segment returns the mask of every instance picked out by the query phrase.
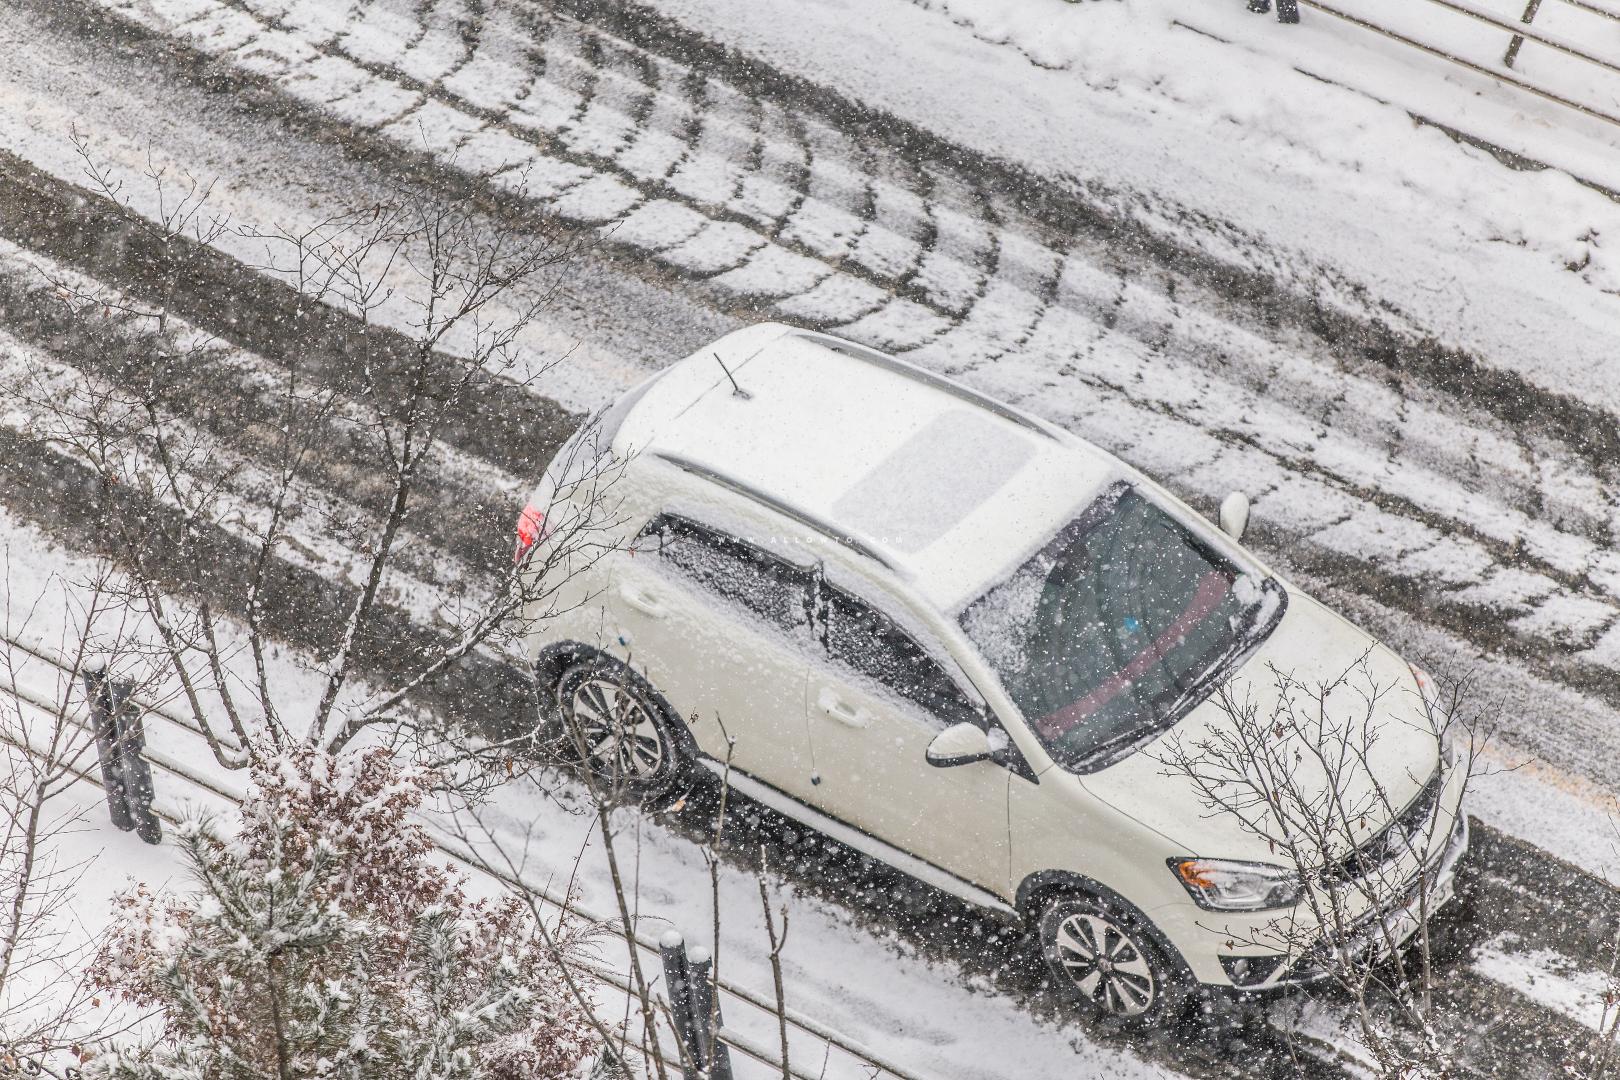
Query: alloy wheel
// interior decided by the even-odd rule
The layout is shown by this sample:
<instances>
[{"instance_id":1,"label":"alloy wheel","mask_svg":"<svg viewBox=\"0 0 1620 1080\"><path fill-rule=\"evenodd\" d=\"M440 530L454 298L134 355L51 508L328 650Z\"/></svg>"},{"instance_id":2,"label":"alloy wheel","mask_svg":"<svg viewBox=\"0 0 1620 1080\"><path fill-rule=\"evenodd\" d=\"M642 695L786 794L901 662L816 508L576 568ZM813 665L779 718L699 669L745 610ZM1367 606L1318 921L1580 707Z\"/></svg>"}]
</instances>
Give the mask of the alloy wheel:
<instances>
[{"instance_id":1,"label":"alloy wheel","mask_svg":"<svg viewBox=\"0 0 1620 1080\"><path fill-rule=\"evenodd\" d=\"M594 676L581 681L572 691L568 706L579 726L587 760L597 771L635 781L648 781L659 775L668 757L663 733L655 721L650 707L623 684L608 677Z\"/></svg>"},{"instance_id":2,"label":"alloy wheel","mask_svg":"<svg viewBox=\"0 0 1620 1080\"><path fill-rule=\"evenodd\" d=\"M1144 1014L1153 1004L1159 990L1154 972L1143 950L1125 929L1104 916L1090 913L1076 913L1062 919L1055 936L1056 958L1062 969L1086 998L1110 1016L1133 1017Z\"/></svg>"}]
</instances>

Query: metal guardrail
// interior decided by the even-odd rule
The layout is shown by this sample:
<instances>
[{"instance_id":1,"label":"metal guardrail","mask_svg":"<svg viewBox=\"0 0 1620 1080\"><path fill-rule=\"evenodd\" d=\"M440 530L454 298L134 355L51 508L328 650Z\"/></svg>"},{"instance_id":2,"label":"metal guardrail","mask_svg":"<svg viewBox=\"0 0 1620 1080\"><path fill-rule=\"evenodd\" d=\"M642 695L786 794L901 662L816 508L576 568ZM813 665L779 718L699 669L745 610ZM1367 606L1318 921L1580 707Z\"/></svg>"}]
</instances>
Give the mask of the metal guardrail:
<instances>
[{"instance_id":1,"label":"metal guardrail","mask_svg":"<svg viewBox=\"0 0 1620 1080\"><path fill-rule=\"evenodd\" d=\"M525 891L539 902L611 930L655 958L661 958L660 942L650 935L593 912L556 890L519 879L514 873L491 865L461 842L435 837L436 849L477 872L489 874L508 887ZM928 1080L872 1048L791 1007L782 1010L789 1029L840 1052L873 1077L891 1077L895 1080ZM143 756L151 766L191 786L232 803L240 803L241 795L160 752L147 749ZM718 1041L777 1073L784 1070L779 1054L729 1025L713 1033ZM737 983L710 975L710 985L727 1003L777 1016L776 1002ZM0 636L0 648L14 649L74 678L73 668L46 648ZM157 717L200 739L202 732L189 718L132 698L131 702L148 716ZM603 964L586 964L596 978L627 993L637 992L626 977ZM0 685L0 691L50 714L60 707L16 685ZM0 740L26 753L36 752L13 732L0 727ZM78 779L106 788L98 770L74 767L70 770ZM681 1052L665 1047L666 1065L673 1072L683 1074ZM785 1070L796 1080L822 1080L821 1076L792 1063ZM178 828L180 820L155 807L151 813ZM71 719L94 738L94 721Z\"/></svg>"},{"instance_id":2,"label":"metal guardrail","mask_svg":"<svg viewBox=\"0 0 1620 1080\"><path fill-rule=\"evenodd\" d=\"M1588 0L1560 0L1568 6L1612 20L1620 22L1620 12L1610 10ZM1526 37L1525 33L1514 33L1504 57L1504 63L1507 67L1512 68ZM1527 26L1534 22L1544 0L1529 0L1519 22Z\"/></svg>"},{"instance_id":3,"label":"metal guardrail","mask_svg":"<svg viewBox=\"0 0 1620 1080\"><path fill-rule=\"evenodd\" d=\"M1482 6L1475 0L1407 0L1412 6L1423 2L1457 17L1472 20L1504 31L1504 50L1500 62L1469 58L1453 46L1419 37L1412 31L1395 28L1371 15L1354 11L1352 0L1297 0L1298 4L1448 62L1579 113L1620 127L1620 111L1610 101L1582 100L1572 92L1519 70L1515 65L1526 41L1620 77L1620 33L1612 54L1606 55L1587 42L1535 26L1535 20L1551 5L1559 4L1620 23L1620 12L1594 0L1527 0L1523 14L1517 21ZM1264 10L1257 0L1251 0L1250 10Z\"/></svg>"}]
</instances>

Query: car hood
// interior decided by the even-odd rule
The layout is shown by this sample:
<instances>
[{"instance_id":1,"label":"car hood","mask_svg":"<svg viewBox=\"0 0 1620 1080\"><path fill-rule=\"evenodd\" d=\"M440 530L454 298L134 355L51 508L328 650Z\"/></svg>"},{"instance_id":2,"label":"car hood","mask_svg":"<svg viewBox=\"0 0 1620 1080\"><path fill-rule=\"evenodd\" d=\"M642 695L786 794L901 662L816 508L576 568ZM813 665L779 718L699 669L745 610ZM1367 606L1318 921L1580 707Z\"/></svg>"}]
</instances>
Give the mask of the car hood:
<instances>
[{"instance_id":1,"label":"car hood","mask_svg":"<svg viewBox=\"0 0 1620 1080\"><path fill-rule=\"evenodd\" d=\"M1341 721L1364 722L1378 734L1368 742L1367 768L1350 770L1354 782L1340 784L1349 806L1374 794L1373 782L1382 785L1388 796L1379 802L1400 811L1417 797L1439 766L1440 748L1408 664L1378 641L1306 595L1290 588L1287 611L1272 633L1227 681L1225 699L1277 735L1271 720L1290 708L1281 677L1312 687L1344 680L1327 698L1326 716ZM1254 732L1261 724L1238 722L1218 691L1169 730L1130 756L1102 770L1079 778L1089 792L1200 857L1278 861L1268 842L1232 814L1214 809L1193 780L1170 764L1180 756L1197 759L1199 745L1217 744L1244 729ZM1330 784L1318 758L1296 740L1287 757L1296 762L1295 783L1310 796L1328 795ZM1383 808L1357 821L1357 833L1371 838L1394 815ZM1295 716L1315 715L1317 702L1293 690ZM1375 685L1382 692L1369 722L1364 694ZM1268 827L1263 807L1246 811L1255 826Z\"/></svg>"}]
</instances>

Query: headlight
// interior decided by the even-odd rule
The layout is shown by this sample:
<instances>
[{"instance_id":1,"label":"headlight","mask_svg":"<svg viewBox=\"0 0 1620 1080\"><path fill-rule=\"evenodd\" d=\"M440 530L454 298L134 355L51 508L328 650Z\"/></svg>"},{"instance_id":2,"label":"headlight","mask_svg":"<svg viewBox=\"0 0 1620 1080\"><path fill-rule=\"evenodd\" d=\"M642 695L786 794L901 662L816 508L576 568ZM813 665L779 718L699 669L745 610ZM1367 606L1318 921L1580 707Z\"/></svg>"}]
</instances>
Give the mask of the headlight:
<instances>
[{"instance_id":1,"label":"headlight","mask_svg":"<svg viewBox=\"0 0 1620 1080\"><path fill-rule=\"evenodd\" d=\"M1417 665L1408 663L1409 668L1420 692L1425 706L1428 722L1432 724L1439 738L1442 759L1448 768L1455 767L1464 760L1465 752L1470 749L1471 739L1465 733L1459 734L1459 725L1452 722L1443 709L1439 686L1429 674Z\"/></svg>"},{"instance_id":2,"label":"headlight","mask_svg":"<svg viewBox=\"0 0 1620 1080\"><path fill-rule=\"evenodd\" d=\"M1199 906L1211 910L1238 911L1255 911L1287 907L1297 904L1301 896L1301 887L1298 875L1282 867L1266 864L1213 859L1172 859L1169 866Z\"/></svg>"},{"instance_id":3,"label":"headlight","mask_svg":"<svg viewBox=\"0 0 1620 1080\"><path fill-rule=\"evenodd\" d=\"M1429 716L1437 726L1442 723L1440 689L1434 678L1417 665L1409 663L1408 667L1414 678Z\"/></svg>"},{"instance_id":4,"label":"headlight","mask_svg":"<svg viewBox=\"0 0 1620 1080\"><path fill-rule=\"evenodd\" d=\"M1443 763L1447 769L1455 769L1466 763L1472 750L1471 739L1465 732L1460 731L1458 724L1449 724L1440 732L1440 740Z\"/></svg>"}]
</instances>

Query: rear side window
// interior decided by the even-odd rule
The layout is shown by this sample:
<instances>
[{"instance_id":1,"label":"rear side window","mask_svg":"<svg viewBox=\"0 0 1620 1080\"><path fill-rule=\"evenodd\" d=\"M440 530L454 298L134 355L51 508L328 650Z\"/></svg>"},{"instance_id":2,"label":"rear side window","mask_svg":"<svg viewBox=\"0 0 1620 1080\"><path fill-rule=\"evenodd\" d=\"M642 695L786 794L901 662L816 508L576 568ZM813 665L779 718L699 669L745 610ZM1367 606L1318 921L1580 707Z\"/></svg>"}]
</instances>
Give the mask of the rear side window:
<instances>
[{"instance_id":1,"label":"rear side window","mask_svg":"<svg viewBox=\"0 0 1620 1080\"><path fill-rule=\"evenodd\" d=\"M738 606L782 630L804 631L808 624L809 575L804 571L751 544L675 515L662 515L644 530L635 548L644 553L650 549L673 572L725 602Z\"/></svg>"},{"instance_id":2,"label":"rear side window","mask_svg":"<svg viewBox=\"0 0 1620 1080\"><path fill-rule=\"evenodd\" d=\"M824 622L824 642L831 659L876 682L922 709L943 727L963 722L983 723L983 713L931 655L897 623L845 590L824 582L819 585Z\"/></svg>"}]
</instances>

